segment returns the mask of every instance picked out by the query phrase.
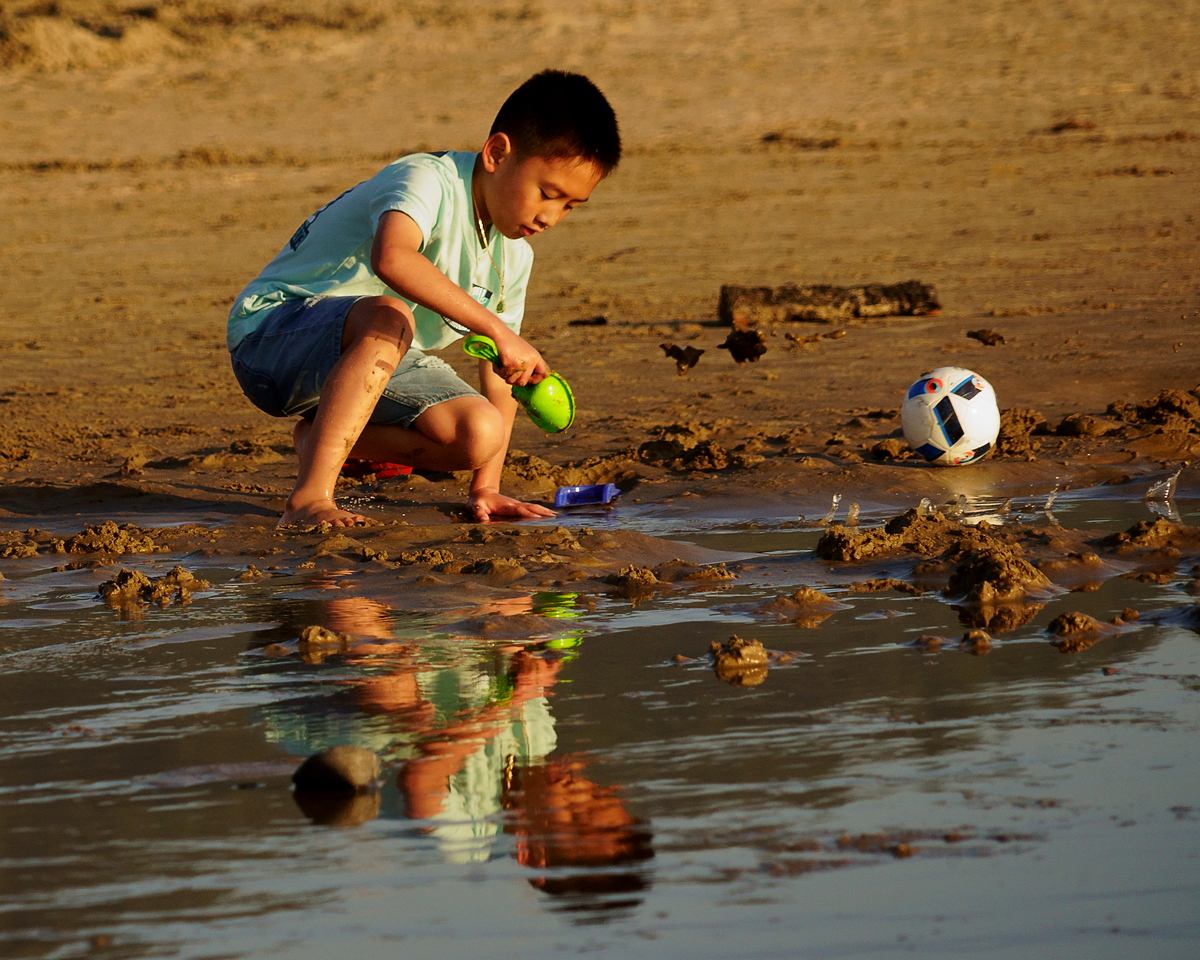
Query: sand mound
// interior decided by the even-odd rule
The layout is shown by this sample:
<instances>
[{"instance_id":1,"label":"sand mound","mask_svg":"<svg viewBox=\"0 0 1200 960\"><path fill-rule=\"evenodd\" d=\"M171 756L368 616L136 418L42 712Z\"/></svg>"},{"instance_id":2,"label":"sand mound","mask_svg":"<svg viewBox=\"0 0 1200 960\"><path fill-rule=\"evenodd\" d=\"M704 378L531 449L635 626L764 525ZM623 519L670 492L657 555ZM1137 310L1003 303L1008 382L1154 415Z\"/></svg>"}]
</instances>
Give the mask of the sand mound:
<instances>
[{"instance_id":1,"label":"sand mound","mask_svg":"<svg viewBox=\"0 0 1200 960\"><path fill-rule=\"evenodd\" d=\"M1020 545L1006 545L990 544L970 551L959 561L951 574L945 591L947 595L965 595L966 602L986 605L1024 599L1030 592L1037 593L1050 587L1051 583L1047 576L1022 557Z\"/></svg>"},{"instance_id":2,"label":"sand mound","mask_svg":"<svg viewBox=\"0 0 1200 960\"><path fill-rule=\"evenodd\" d=\"M19 0L0 9L0 65L47 70L91 70L149 60L192 55L234 39L261 47L276 45L280 39L320 33L363 34L396 25L407 29L433 27L460 29L482 20L531 19L538 15L527 3L503 2L485 5L451 5L433 0L395 5L382 0L241 0L153 0L137 5L123 6L98 0L59 0L53 3Z\"/></svg>"},{"instance_id":3,"label":"sand mound","mask_svg":"<svg viewBox=\"0 0 1200 960\"><path fill-rule=\"evenodd\" d=\"M906 553L924 556L936 556L956 547L961 549L1002 541L987 532L986 523L973 527L950 520L939 513L924 516L914 508L891 520L883 527L861 531L836 524L830 527L815 548L816 555L825 560L846 562Z\"/></svg>"},{"instance_id":4,"label":"sand mound","mask_svg":"<svg viewBox=\"0 0 1200 960\"><path fill-rule=\"evenodd\" d=\"M1153 398L1132 404L1119 401L1109 404L1107 414L1127 423L1160 425L1172 429L1200 433L1200 402L1194 394L1179 390L1167 389Z\"/></svg>"},{"instance_id":5,"label":"sand mound","mask_svg":"<svg viewBox=\"0 0 1200 960\"><path fill-rule=\"evenodd\" d=\"M183 54L188 46L182 39L156 23L143 21L120 27L82 23L64 17L35 16L24 18L7 18L0 26L0 64L7 66L19 65L42 70L88 70Z\"/></svg>"}]
</instances>

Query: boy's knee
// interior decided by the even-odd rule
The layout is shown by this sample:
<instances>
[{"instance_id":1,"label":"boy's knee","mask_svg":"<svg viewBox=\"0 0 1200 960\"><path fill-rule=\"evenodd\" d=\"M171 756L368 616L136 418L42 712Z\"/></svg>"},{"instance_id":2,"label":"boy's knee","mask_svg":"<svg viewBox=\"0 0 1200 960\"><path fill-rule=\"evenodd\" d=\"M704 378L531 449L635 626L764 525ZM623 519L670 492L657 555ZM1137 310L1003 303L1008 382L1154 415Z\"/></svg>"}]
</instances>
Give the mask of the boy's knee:
<instances>
[{"instance_id":1,"label":"boy's knee","mask_svg":"<svg viewBox=\"0 0 1200 960\"><path fill-rule=\"evenodd\" d=\"M411 308L402 300L390 296L364 297L356 302L347 315L343 331L343 350L353 343L369 338L394 344L401 356L411 344L415 333L415 320Z\"/></svg>"},{"instance_id":2,"label":"boy's knee","mask_svg":"<svg viewBox=\"0 0 1200 960\"><path fill-rule=\"evenodd\" d=\"M498 410L489 403L482 404L464 421L460 434L464 458L469 462L468 469L477 469L490 461L500 453L505 441L505 434L503 420Z\"/></svg>"}]
</instances>

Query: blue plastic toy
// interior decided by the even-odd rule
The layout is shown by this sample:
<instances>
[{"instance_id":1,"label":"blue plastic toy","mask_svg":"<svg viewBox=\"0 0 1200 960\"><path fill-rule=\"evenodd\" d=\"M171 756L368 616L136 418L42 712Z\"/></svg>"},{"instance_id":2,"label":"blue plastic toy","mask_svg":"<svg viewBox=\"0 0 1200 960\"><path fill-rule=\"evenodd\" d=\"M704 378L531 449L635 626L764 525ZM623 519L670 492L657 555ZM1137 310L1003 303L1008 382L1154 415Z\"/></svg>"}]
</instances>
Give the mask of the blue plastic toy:
<instances>
[{"instance_id":1,"label":"blue plastic toy","mask_svg":"<svg viewBox=\"0 0 1200 960\"><path fill-rule=\"evenodd\" d=\"M617 486L611 483L589 485L558 487L555 496L555 508L561 508L573 506L606 504L618 496L620 492Z\"/></svg>"}]
</instances>

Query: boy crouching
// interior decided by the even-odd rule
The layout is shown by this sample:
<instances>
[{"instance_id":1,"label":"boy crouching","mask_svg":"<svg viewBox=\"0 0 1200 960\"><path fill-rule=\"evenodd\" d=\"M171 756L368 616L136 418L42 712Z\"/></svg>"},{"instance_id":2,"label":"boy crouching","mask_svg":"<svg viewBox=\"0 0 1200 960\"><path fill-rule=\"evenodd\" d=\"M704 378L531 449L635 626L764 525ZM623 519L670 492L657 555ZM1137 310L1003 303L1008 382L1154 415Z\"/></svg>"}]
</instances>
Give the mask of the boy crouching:
<instances>
[{"instance_id":1,"label":"boy crouching","mask_svg":"<svg viewBox=\"0 0 1200 960\"><path fill-rule=\"evenodd\" d=\"M500 480L517 406L509 388L539 382L549 371L539 352L520 336L533 253L525 239L557 224L617 166L621 152L617 118L604 96L585 76L546 70L525 81L503 104L479 153L447 151L406 156L322 206L301 225L281 251L239 295L230 313L227 338L235 374L247 397L268 415L300 418L292 432L300 468L279 525L329 523L338 527L364 523L364 516L337 508L333 495L336 479L348 456L439 471L474 470L468 502L478 520L551 516L546 508L501 495ZM479 361L479 392L460 379L444 361L431 355L470 332L491 337L500 356L496 364Z\"/></svg>"}]
</instances>

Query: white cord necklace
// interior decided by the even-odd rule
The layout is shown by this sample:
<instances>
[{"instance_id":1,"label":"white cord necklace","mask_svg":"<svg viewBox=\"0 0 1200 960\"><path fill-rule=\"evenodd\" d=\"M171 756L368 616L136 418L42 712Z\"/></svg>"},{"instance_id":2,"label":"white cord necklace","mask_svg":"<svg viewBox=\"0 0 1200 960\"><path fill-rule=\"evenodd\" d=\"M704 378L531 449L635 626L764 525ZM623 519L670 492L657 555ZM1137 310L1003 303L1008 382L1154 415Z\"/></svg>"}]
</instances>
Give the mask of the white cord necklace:
<instances>
[{"instance_id":1,"label":"white cord necklace","mask_svg":"<svg viewBox=\"0 0 1200 960\"><path fill-rule=\"evenodd\" d=\"M476 214L475 223L481 243L496 274L499 282L499 294L496 313L505 313L505 278L503 266L504 262L504 248L503 237L500 242L500 265L498 266L491 253L481 218Z\"/></svg>"}]
</instances>

